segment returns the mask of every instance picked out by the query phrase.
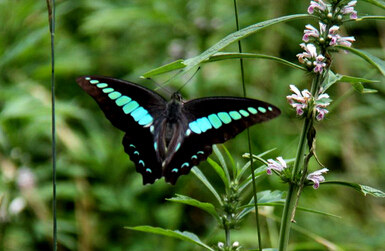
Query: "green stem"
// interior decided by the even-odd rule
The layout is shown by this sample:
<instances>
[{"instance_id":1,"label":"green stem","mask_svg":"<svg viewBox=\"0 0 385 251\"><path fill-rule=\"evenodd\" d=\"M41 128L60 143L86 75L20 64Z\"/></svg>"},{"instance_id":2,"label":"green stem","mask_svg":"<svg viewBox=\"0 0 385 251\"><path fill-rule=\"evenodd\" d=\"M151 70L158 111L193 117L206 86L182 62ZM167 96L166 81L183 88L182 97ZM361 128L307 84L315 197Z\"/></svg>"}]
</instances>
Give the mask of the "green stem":
<instances>
[{"instance_id":1,"label":"green stem","mask_svg":"<svg viewBox=\"0 0 385 251\"><path fill-rule=\"evenodd\" d=\"M298 172L299 174L301 164L303 164L304 152L307 142L307 136L310 129L313 125L314 116L307 116L305 119L302 130L300 140L298 146L295 160L292 172L292 179L289 186L289 190L287 195L283 212L282 216L280 232L279 245L279 251L283 251L286 250L288 244L290 232L292 218L295 219L292 215L295 208L296 202L300 198L297 198L300 187L297 180ZM324 75L317 74L313 80L311 88L311 91L313 98L318 91L319 87L322 82Z\"/></svg>"},{"instance_id":2,"label":"green stem","mask_svg":"<svg viewBox=\"0 0 385 251\"><path fill-rule=\"evenodd\" d=\"M297 183L293 180L289 185L289 190L286 199L281 222L279 244L279 251L283 251L286 250L289 238L291 224L291 216L295 206L296 196L298 192L299 187ZM309 125L311 124L310 119L306 118L303 127L300 140L298 147L292 175L293 179L297 176L295 175L297 174L304 155L303 153L306 145L306 136L309 129Z\"/></svg>"},{"instance_id":3,"label":"green stem","mask_svg":"<svg viewBox=\"0 0 385 251\"><path fill-rule=\"evenodd\" d=\"M56 186L56 115L55 102L56 104L55 97L55 52L54 48L55 28L55 0L46 0L49 18L49 24L51 47L51 102L52 106L51 115L52 127L51 125L52 147L52 186L53 200L52 204L53 216L53 250L56 251L57 249L57 209Z\"/></svg>"},{"instance_id":4,"label":"green stem","mask_svg":"<svg viewBox=\"0 0 385 251\"><path fill-rule=\"evenodd\" d=\"M227 224L227 222L225 226L224 225L225 229L225 236L226 234L225 239L226 237L225 242L225 247L230 247L231 244L229 243L231 243L230 238L230 230Z\"/></svg>"},{"instance_id":5,"label":"green stem","mask_svg":"<svg viewBox=\"0 0 385 251\"><path fill-rule=\"evenodd\" d=\"M255 216L256 225L257 229L258 245L258 250L262 249L261 239L261 235L259 219L258 202L257 191L255 181L255 169L253 163L252 151L251 142L250 131L247 127L248 148L250 155L250 167L252 179L252 184L254 200ZM243 92L244 97L248 96L247 95L245 83L245 78L244 67L243 58L240 58L240 62L241 76ZM235 16L236 26L237 31L239 31L240 30L238 14L237 1L233 0ZM242 53L242 47L241 42L242 41L238 40L238 47L239 53Z\"/></svg>"}]
</instances>

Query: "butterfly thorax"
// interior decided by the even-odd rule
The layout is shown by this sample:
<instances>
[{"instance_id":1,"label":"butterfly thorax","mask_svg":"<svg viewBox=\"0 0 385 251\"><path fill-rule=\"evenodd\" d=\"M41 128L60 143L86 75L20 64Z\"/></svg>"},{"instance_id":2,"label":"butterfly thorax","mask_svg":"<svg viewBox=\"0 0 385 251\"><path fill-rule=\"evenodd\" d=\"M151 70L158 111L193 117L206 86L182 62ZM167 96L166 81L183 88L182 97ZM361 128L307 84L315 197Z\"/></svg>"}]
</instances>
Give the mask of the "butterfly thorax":
<instances>
[{"instance_id":1,"label":"butterfly thorax","mask_svg":"<svg viewBox=\"0 0 385 251\"><path fill-rule=\"evenodd\" d=\"M183 139L184 132L186 131L187 119L182 111L183 107L181 100L175 93L167 104L164 112L162 121L159 125L158 132L155 136L155 139L159 147L158 156L165 166L171 160L173 155L177 152L182 143Z\"/></svg>"}]
</instances>

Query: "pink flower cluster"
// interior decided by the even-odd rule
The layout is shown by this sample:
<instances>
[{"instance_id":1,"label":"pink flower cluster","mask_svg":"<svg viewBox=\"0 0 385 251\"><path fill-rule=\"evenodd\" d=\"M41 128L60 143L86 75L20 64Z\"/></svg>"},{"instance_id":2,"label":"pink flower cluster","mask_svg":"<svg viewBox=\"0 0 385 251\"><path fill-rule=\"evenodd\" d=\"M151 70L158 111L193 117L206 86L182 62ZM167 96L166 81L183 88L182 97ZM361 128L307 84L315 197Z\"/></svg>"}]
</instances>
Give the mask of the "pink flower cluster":
<instances>
[{"instance_id":1,"label":"pink flower cluster","mask_svg":"<svg viewBox=\"0 0 385 251\"><path fill-rule=\"evenodd\" d=\"M308 13L310 14L314 14L316 13L322 16L325 16L331 18L334 16L338 18L339 19L340 15L349 15L350 20L351 19L356 19L358 18L357 13L354 8L357 2L356 0L351 1L345 5L341 6L338 6L333 12L332 7L330 4L326 4L324 1L320 0L315 0L310 2L310 4L308 8Z\"/></svg>"},{"instance_id":2,"label":"pink flower cluster","mask_svg":"<svg viewBox=\"0 0 385 251\"><path fill-rule=\"evenodd\" d=\"M267 172L268 175L271 175L273 170L280 174L281 173L287 168L287 164L282 157L277 157L276 160L270 159L268 159L268 163ZM313 188L318 190L320 183L325 181L325 179L322 174L326 173L329 171L326 167L322 169L318 170L307 175L307 180L309 180L313 182Z\"/></svg>"},{"instance_id":3,"label":"pink flower cluster","mask_svg":"<svg viewBox=\"0 0 385 251\"><path fill-rule=\"evenodd\" d=\"M326 60L325 56L317 52L317 45L321 48L325 49L325 45L332 46L340 45L350 47L355 40L353 36L343 37L338 34L339 30L339 26L335 25L331 26L331 27L322 22L319 22L319 29L318 29L308 23L305 27L304 34L302 40L306 43L301 43L300 45L304 50L305 52L297 54L299 62L305 65L316 73L321 74L326 66ZM332 8L332 6L321 0L315 0L310 2L308 9L308 14L314 14L316 13L322 17L321 20L329 20L336 16L338 20L343 18L341 15L350 15L351 19L357 19L357 12L353 9L357 1L351 1L345 5Z\"/></svg>"},{"instance_id":4,"label":"pink flower cluster","mask_svg":"<svg viewBox=\"0 0 385 251\"><path fill-rule=\"evenodd\" d=\"M316 118L318 121L322 120L329 111L325 108L330 105L329 95L325 93L319 95L318 97L314 98L312 94L306 89L301 91L294 85L290 85L290 89L294 94L287 96L287 100L292 107L296 109L297 116L302 116L305 110L309 109L309 105L312 104L314 105L313 109L315 110Z\"/></svg>"},{"instance_id":5,"label":"pink flower cluster","mask_svg":"<svg viewBox=\"0 0 385 251\"><path fill-rule=\"evenodd\" d=\"M326 67L326 61L325 57L321 54L317 54L317 49L315 45L310 43L309 44L301 43L300 45L305 51L305 52L297 54L298 59L300 63L304 64L309 67L314 67L313 70L316 73L322 73L324 68Z\"/></svg>"}]
</instances>

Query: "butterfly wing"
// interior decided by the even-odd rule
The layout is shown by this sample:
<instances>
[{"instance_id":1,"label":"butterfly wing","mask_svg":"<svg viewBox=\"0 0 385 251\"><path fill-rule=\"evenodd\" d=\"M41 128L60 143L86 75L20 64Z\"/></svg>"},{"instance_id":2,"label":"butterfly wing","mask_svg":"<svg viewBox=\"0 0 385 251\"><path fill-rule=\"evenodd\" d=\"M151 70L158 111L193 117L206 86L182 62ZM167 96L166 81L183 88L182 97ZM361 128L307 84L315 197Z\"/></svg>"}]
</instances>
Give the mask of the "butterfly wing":
<instances>
[{"instance_id":1,"label":"butterfly wing","mask_svg":"<svg viewBox=\"0 0 385 251\"><path fill-rule=\"evenodd\" d=\"M113 125L126 133L123 139L124 150L135 164L137 172L143 174L143 184L152 183L162 176L161 164L156 157L155 150L153 146L153 132L154 128L153 123L161 115L165 108L167 102L160 95L142 86L129 82L113 78L98 76L86 76L77 78L77 83L91 96L95 99L101 109Z\"/></svg>"},{"instance_id":2,"label":"butterfly wing","mask_svg":"<svg viewBox=\"0 0 385 251\"><path fill-rule=\"evenodd\" d=\"M260 123L275 118L280 114L280 110L276 107L268 103L253 99L233 97L210 97L206 98L197 99L186 102L183 107L183 112L187 118L188 124L184 140L180 148L168 165L163 174L168 182L174 184L180 175L187 174L193 166L197 165L201 161L206 160L211 153L213 144L223 143L232 138L247 128L257 123Z\"/></svg>"}]
</instances>

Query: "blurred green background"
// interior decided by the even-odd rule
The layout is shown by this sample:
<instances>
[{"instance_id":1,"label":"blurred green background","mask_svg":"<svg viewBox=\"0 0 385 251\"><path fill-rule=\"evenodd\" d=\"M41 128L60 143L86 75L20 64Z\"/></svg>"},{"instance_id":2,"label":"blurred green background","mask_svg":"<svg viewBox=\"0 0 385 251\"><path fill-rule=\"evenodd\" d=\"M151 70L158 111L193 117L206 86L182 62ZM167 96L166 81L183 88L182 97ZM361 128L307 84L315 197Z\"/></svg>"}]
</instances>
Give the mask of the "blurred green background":
<instances>
[{"instance_id":1,"label":"blurred green background","mask_svg":"<svg viewBox=\"0 0 385 251\"><path fill-rule=\"evenodd\" d=\"M92 0L70 1L57 1L56 20L56 74L58 162L57 178L59 250L200 250L191 244L163 237L124 230L124 226L149 225L194 232L211 246L225 238L212 218L197 209L164 201L176 193L185 194L203 201L212 201L212 197L192 174L180 178L176 186L166 185L163 179L152 185L143 186L141 176L137 173L121 145L122 133L109 124L93 100L76 85L76 77L90 74L111 76L129 80L154 88L154 82L138 78L144 72L180 58L188 58L199 54L235 29L233 1L173 0L141 0L123 1ZM0 250L50 250L52 245L52 198L50 72L50 40L46 2L33 0L1 0L0 5L0 200ZM317 149L320 160L332 171L325 178L352 181L385 190L385 91L384 78L364 61L351 54L335 54L334 68L336 72L381 81L367 86L377 89L379 93L362 95L351 90L350 85L342 83L334 86L329 93L334 101L344 96L322 123L317 124ZM362 196L353 190L334 186L321 186L319 190L306 189L299 205L343 216L338 218L298 212L297 225L317 234L346 250L385 250L385 200ZM277 147L268 157L294 158L301 125L286 101L290 84L295 84L301 88L309 88L310 78L303 72L271 61L247 60L245 66L248 96L274 103L282 109L282 115L273 121L253 127L251 132L255 154ZM234 60L205 64L192 81L181 90L186 99L219 95L242 95L240 80L239 61ZM244 52L261 53L278 56L295 63L305 24L310 21L315 27L314 19L280 24L242 40ZM261 21L280 16L305 12L310 1L286 0L273 1L245 0L239 2L240 22L242 27ZM355 36L354 46L384 59L385 27L383 22L368 21L347 23L343 30L346 35ZM255 222L251 214L233 235L233 241L238 241L246 248L256 248ZM305 235L293 230L290 249L295 250L327 250ZM245 133L225 144L241 166L246 162L240 156L248 150ZM279 223L262 217L263 241L265 247L274 246ZM265 176L258 184L258 190L287 189L276 177ZM384 11L360 0L356 8L359 15L384 15ZM172 80L167 89L172 92L185 83L189 76ZM261 210L279 217L282 208ZM199 167L215 181L206 162ZM168 79L171 75L154 78L158 84ZM225 51L237 51L234 44ZM311 162L312 171L319 168Z\"/></svg>"}]
</instances>

